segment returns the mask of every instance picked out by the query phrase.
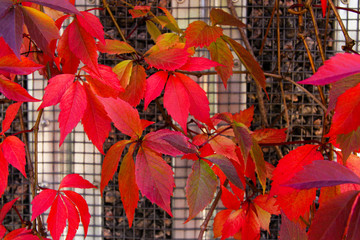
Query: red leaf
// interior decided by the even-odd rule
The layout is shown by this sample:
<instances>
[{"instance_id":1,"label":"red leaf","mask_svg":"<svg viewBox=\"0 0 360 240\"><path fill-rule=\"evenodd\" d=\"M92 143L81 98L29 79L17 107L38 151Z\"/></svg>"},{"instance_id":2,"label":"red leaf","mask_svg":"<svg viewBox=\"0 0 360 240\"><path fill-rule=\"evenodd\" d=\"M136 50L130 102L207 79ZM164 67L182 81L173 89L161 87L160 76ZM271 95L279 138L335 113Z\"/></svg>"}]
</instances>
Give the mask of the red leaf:
<instances>
[{"instance_id":1,"label":"red leaf","mask_svg":"<svg viewBox=\"0 0 360 240\"><path fill-rule=\"evenodd\" d=\"M79 213L72 201L67 197L62 195L61 197L66 207L67 216L68 224L68 228L66 240L72 240L75 236L78 229L80 220L79 215Z\"/></svg>"},{"instance_id":2,"label":"red leaf","mask_svg":"<svg viewBox=\"0 0 360 240\"><path fill-rule=\"evenodd\" d=\"M87 180L82 177L78 174L67 174L62 180L60 184L59 189L60 190L63 188L80 188L84 189L91 188L97 188Z\"/></svg>"},{"instance_id":3,"label":"red leaf","mask_svg":"<svg viewBox=\"0 0 360 240\"><path fill-rule=\"evenodd\" d=\"M143 130L138 111L129 105L130 104L121 99L105 98L100 98L100 99L104 106L107 113L110 118L114 123L115 127L125 134L131 137L141 137Z\"/></svg>"},{"instance_id":4,"label":"red leaf","mask_svg":"<svg viewBox=\"0 0 360 240\"><path fill-rule=\"evenodd\" d=\"M343 237L346 233L347 223L353 207L353 205L359 193L358 191L350 191L339 195L324 205L320 206L316 213L313 221L310 227L308 234L310 240L340 239L343 239Z\"/></svg>"},{"instance_id":5,"label":"red leaf","mask_svg":"<svg viewBox=\"0 0 360 240\"><path fill-rule=\"evenodd\" d=\"M50 1L46 0L28 0L26 1L36 3L38 4L49 7L56 10L64 12L69 13L79 14L79 11L68 1L70 0L54 0Z\"/></svg>"},{"instance_id":6,"label":"red leaf","mask_svg":"<svg viewBox=\"0 0 360 240\"><path fill-rule=\"evenodd\" d=\"M50 106L58 104L65 93L73 83L75 76L72 74L62 74L54 76L50 79L48 84L46 88L45 89L45 93L44 95L42 104L39 106L38 110L39 110L48 106Z\"/></svg>"},{"instance_id":7,"label":"red leaf","mask_svg":"<svg viewBox=\"0 0 360 240\"><path fill-rule=\"evenodd\" d=\"M207 163L201 160L199 160L194 163L192 167L192 171L189 176L187 180L186 187L186 195L187 201L189 208L189 216L185 223L189 222L193 218L201 211L212 201L217 188L217 180L216 176Z\"/></svg>"},{"instance_id":8,"label":"red leaf","mask_svg":"<svg viewBox=\"0 0 360 240\"><path fill-rule=\"evenodd\" d=\"M107 138L111 129L111 121L106 112L103 105L97 98L91 90L87 84L84 84L85 89L87 98L87 106L81 121L84 127L84 130L89 138L101 153L104 154L103 149L103 144Z\"/></svg>"},{"instance_id":9,"label":"red leaf","mask_svg":"<svg viewBox=\"0 0 360 240\"><path fill-rule=\"evenodd\" d=\"M226 222L233 210L229 209L225 209L227 210L222 210L216 214L215 218L214 219L213 230L214 234L214 238L217 238L221 236L222 234L224 223Z\"/></svg>"},{"instance_id":10,"label":"red leaf","mask_svg":"<svg viewBox=\"0 0 360 240\"><path fill-rule=\"evenodd\" d=\"M7 161L9 163L17 169L22 173L25 178L26 176L25 167L26 163L25 154L25 144L18 138L14 136L10 136L5 138L3 142L1 143L1 147L4 157Z\"/></svg>"},{"instance_id":11,"label":"red leaf","mask_svg":"<svg viewBox=\"0 0 360 240\"><path fill-rule=\"evenodd\" d=\"M360 227L359 229L360 219L360 209L359 198L357 198L357 200L355 204L355 207L353 207L351 216L349 220L349 224L347 232L347 239L356 240L358 237L360 233Z\"/></svg>"},{"instance_id":12,"label":"red leaf","mask_svg":"<svg viewBox=\"0 0 360 240\"><path fill-rule=\"evenodd\" d=\"M223 35L223 31L220 27L207 25L205 22L201 21L194 21L188 26L185 32L186 44L186 48L193 47L193 46L197 47L201 47L208 46L213 42L215 42L219 37Z\"/></svg>"},{"instance_id":13,"label":"red leaf","mask_svg":"<svg viewBox=\"0 0 360 240\"><path fill-rule=\"evenodd\" d=\"M34 40L38 47L52 57L53 53L49 47L51 41L60 38L59 31L51 17L44 13L31 7L22 6L21 9L24 17L24 21L31 37L33 41Z\"/></svg>"},{"instance_id":14,"label":"red leaf","mask_svg":"<svg viewBox=\"0 0 360 240\"><path fill-rule=\"evenodd\" d=\"M122 41L116 40L105 39L105 43L104 44L100 42L97 45L98 50L103 53L116 54L123 54L136 52L136 51L132 46L127 43Z\"/></svg>"},{"instance_id":15,"label":"red leaf","mask_svg":"<svg viewBox=\"0 0 360 240\"><path fill-rule=\"evenodd\" d=\"M63 73L67 73L74 74L77 72L80 61L78 57L71 51L69 42L69 30L72 28L66 28L63 33L59 40L57 48L59 57L61 58L62 70Z\"/></svg>"},{"instance_id":16,"label":"red leaf","mask_svg":"<svg viewBox=\"0 0 360 240\"><path fill-rule=\"evenodd\" d=\"M271 196L276 195L278 196L278 203L285 213L291 220L297 218L302 215L308 211L310 206L316 195L316 189L305 190L299 191L289 187L283 186L283 184L293 177L296 173L302 170L304 166L316 160L323 160L322 154L316 150L319 147L315 145L305 145L299 147L294 150L290 151L286 156L279 161L279 163L273 173L272 183L272 187L270 193Z\"/></svg>"},{"instance_id":17,"label":"red leaf","mask_svg":"<svg viewBox=\"0 0 360 240\"><path fill-rule=\"evenodd\" d=\"M9 99L20 102L32 102L41 101L37 99L32 97L24 88L17 83L11 81L5 78L3 78L0 74L0 92L3 94Z\"/></svg>"},{"instance_id":18,"label":"red leaf","mask_svg":"<svg viewBox=\"0 0 360 240\"><path fill-rule=\"evenodd\" d=\"M318 161L314 161L310 164L304 166L303 170L298 172L288 181L282 184L297 189L307 189L334 186L347 183L360 184L360 178L353 172L349 169L338 163L329 161L324 161L320 160Z\"/></svg>"},{"instance_id":19,"label":"red leaf","mask_svg":"<svg viewBox=\"0 0 360 240\"><path fill-rule=\"evenodd\" d=\"M75 18L74 21L68 26L69 30L68 40L69 48L74 55L90 68L98 73L98 57L96 45L94 38L81 26L80 26L78 22Z\"/></svg>"},{"instance_id":20,"label":"red leaf","mask_svg":"<svg viewBox=\"0 0 360 240\"><path fill-rule=\"evenodd\" d=\"M259 195L252 201L257 205L266 211L272 214L276 215L280 214L280 210L279 207L276 202L276 198L272 197L271 197L267 194L263 194L265 195Z\"/></svg>"},{"instance_id":21,"label":"red leaf","mask_svg":"<svg viewBox=\"0 0 360 240\"><path fill-rule=\"evenodd\" d=\"M34 221L38 216L46 211L52 204L58 192L52 189L46 189L42 191L37 195L35 197L32 201L31 203L32 207L32 214L31 221Z\"/></svg>"},{"instance_id":22,"label":"red leaf","mask_svg":"<svg viewBox=\"0 0 360 240\"><path fill-rule=\"evenodd\" d=\"M271 143L269 144L276 143L280 143L286 141L286 135L285 131L287 130L286 128L282 129L278 129L267 128L263 129L255 130L251 135L260 145L264 143Z\"/></svg>"},{"instance_id":23,"label":"red leaf","mask_svg":"<svg viewBox=\"0 0 360 240\"><path fill-rule=\"evenodd\" d=\"M167 72L163 71L159 71L147 78L146 83L146 88L144 104L144 110L146 110L151 101L152 101L157 97L160 95L163 90L168 77L169 76Z\"/></svg>"},{"instance_id":24,"label":"red leaf","mask_svg":"<svg viewBox=\"0 0 360 240\"><path fill-rule=\"evenodd\" d=\"M146 85L146 73L144 68L140 65L135 65L132 69L129 85L126 87L124 92L119 94L119 97L133 106L137 106L140 102L141 100L144 96Z\"/></svg>"},{"instance_id":25,"label":"red leaf","mask_svg":"<svg viewBox=\"0 0 360 240\"><path fill-rule=\"evenodd\" d=\"M1 225L6 215L11 209L13 205L19 198L19 197L14 199L9 202L5 203L2 207L0 211L0 223ZM1 239L3 236L0 235Z\"/></svg>"},{"instance_id":26,"label":"red leaf","mask_svg":"<svg viewBox=\"0 0 360 240\"><path fill-rule=\"evenodd\" d=\"M359 156L352 154L348 157L345 166L353 172L358 176L360 176L360 160ZM356 184L342 184L344 185L340 185L341 192L351 191L352 190L360 190L360 185ZM343 162L341 159L341 155L339 154L337 154L337 158L339 163Z\"/></svg>"},{"instance_id":27,"label":"red leaf","mask_svg":"<svg viewBox=\"0 0 360 240\"><path fill-rule=\"evenodd\" d=\"M5 133L6 131L10 129L11 124L15 118L19 109L21 106L22 102L18 102L13 104L12 104L7 108L5 118L2 122L2 130L1 134Z\"/></svg>"},{"instance_id":28,"label":"red leaf","mask_svg":"<svg viewBox=\"0 0 360 240\"><path fill-rule=\"evenodd\" d=\"M245 124L235 122L231 125L232 127L234 132L235 138L236 143L238 144L241 150L241 153L244 160L247 160L249 155L250 150L252 149L253 143L252 137L251 137L249 129L244 125Z\"/></svg>"},{"instance_id":29,"label":"red leaf","mask_svg":"<svg viewBox=\"0 0 360 240\"><path fill-rule=\"evenodd\" d=\"M174 156L182 155L185 153L195 153L198 151L189 143L189 139L179 132L172 131L167 129L163 129L157 131L148 133L143 140L143 146L150 148L155 151L164 154Z\"/></svg>"},{"instance_id":30,"label":"red leaf","mask_svg":"<svg viewBox=\"0 0 360 240\"><path fill-rule=\"evenodd\" d=\"M246 27L246 25L237 18L221 9L217 9L213 8L210 12L210 19L213 25L217 25L217 24L221 25L236 26L241 28L242 27Z\"/></svg>"},{"instance_id":31,"label":"red leaf","mask_svg":"<svg viewBox=\"0 0 360 240\"><path fill-rule=\"evenodd\" d=\"M234 63L233 58L234 58L227 44L220 38L219 37L216 41L211 43L207 48L209 50L210 54L212 60L221 64L220 66L216 66L215 69L218 74L220 77L226 89L228 79L230 78L233 73L232 68L233 70Z\"/></svg>"},{"instance_id":32,"label":"red leaf","mask_svg":"<svg viewBox=\"0 0 360 240\"><path fill-rule=\"evenodd\" d=\"M165 89L164 98L164 106L173 119L178 122L180 126L181 126L185 133L187 132L187 120L190 107L190 102L188 94L186 88L183 84L179 79L172 75L170 75L167 82Z\"/></svg>"},{"instance_id":33,"label":"red leaf","mask_svg":"<svg viewBox=\"0 0 360 240\"><path fill-rule=\"evenodd\" d=\"M61 146L66 137L78 123L83 116L87 105L86 93L84 88L79 81L76 81L68 88L61 99L60 106L61 111L58 118L60 130L60 146Z\"/></svg>"},{"instance_id":34,"label":"red leaf","mask_svg":"<svg viewBox=\"0 0 360 240\"><path fill-rule=\"evenodd\" d=\"M17 58L15 54L11 54L9 55L1 56L0 59L0 74L7 74L9 73L21 75L27 75L32 73L37 70L41 69L45 66L35 63L28 58L21 56L20 60Z\"/></svg>"},{"instance_id":35,"label":"red leaf","mask_svg":"<svg viewBox=\"0 0 360 240\"><path fill-rule=\"evenodd\" d=\"M133 222L135 211L137 207L139 199L139 189L136 183L135 172L135 165L133 155L135 148L134 143L129 149L129 150L123 159L120 168L118 178L122 181L118 181L120 194L121 198L127 218L128 218L129 226L131 228Z\"/></svg>"},{"instance_id":36,"label":"red leaf","mask_svg":"<svg viewBox=\"0 0 360 240\"><path fill-rule=\"evenodd\" d=\"M81 195L73 191L68 191L64 190L65 195L74 203L77 208L81 218L81 221L83 225L84 229L84 234L86 238L86 236L88 231L88 227L90 222L90 215L87 203Z\"/></svg>"},{"instance_id":37,"label":"red leaf","mask_svg":"<svg viewBox=\"0 0 360 240\"><path fill-rule=\"evenodd\" d=\"M145 16L150 10L152 8L149 6L135 6L134 9L129 9L129 13L131 14L133 18L137 18Z\"/></svg>"},{"instance_id":38,"label":"red leaf","mask_svg":"<svg viewBox=\"0 0 360 240\"><path fill-rule=\"evenodd\" d=\"M210 113L209 101L206 95L206 93L196 82L187 76L183 74L179 73L175 73L175 77L180 80L185 88L189 98L190 104L189 110L190 114L194 116L197 119L201 121L210 125L210 124L213 125L210 121L210 116L209 111Z\"/></svg>"},{"instance_id":39,"label":"red leaf","mask_svg":"<svg viewBox=\"0 0 360 240\"><path fill-rule=\"evenodd\" d=\"M35 235L33 235L32 230L24 228L20 228L12 231L8 234L5 236L4 240L39 240L39 237Z\"/></svg>"},{"instance_id":40,"label":"red leaf","mask_svg":"<svg viewBox=\"0 0 360 240\"><path fill-rule=\"evenodd\" d=\"M108 151L105 156L101 170L101 178L100 191L102 195L104 190L105 187L112 178L114 174L118 167L118 164L120 160L122 153L126 145L132 141L129 140L122 140L112 145Z\"/></svg>"},{"instance_id":41,"label":"red leaf","mask_svg":"<svg viewBox=\"0 0 360 240\"><path fill-rule=\"evenodd\" d=\"M168 49L156 51L145 57L145 61L152 67L154 67L158 69L161 69L171 71L178 69L186 63L188 59L188 52L184 49L174 48L172 49Z\"/></svg>"},{"instance_id":42,"label":"red leaf","mask_svg":"<svg viewBox=\"0 0 360 240\"><path fill-rule=\"evenodd\" d=\"M229 209L236 210L240 208L241 201L232 193L226 188L222 185L221 186L222 193L221 198L221 200L224 206Z\"/></svg>"},{"instance_id":43,"label":"red leaf","mask_svg":"<svg viewBox=\"0 0 360 240\"><path fill-rule=\"evenodd\" d=\"M242 226L244 225L246 214L244 211L244 209L237 209L239 210L232 211L230 215L228 217L223 225L222 234L222 238L220 239L225 239L235 235L237 232L241 231Z\"/></svg>"},{"instance_id":44,"label":"red leaf","mask_svg":"<svg viewBox=\"0 0 360 240\"><path fill-rule=\"evenodd\" d=\"M327 0L321 0L321 5L322 9L323 17L325 17L327 8Z\"/></svg>"},{"instance_id":45,"label":"red leaf","mask_svg":"<svg viewBox=\"0 0 360 240\"><path fill-rule=\"evenodd\" d=\"M4 156L2 151L0 147L0 197L2 196L6 189L8 184L8 174L9 176L8 167L8 163Z\"/></svg>"},{"instance_id":46,"label":"red leaf","mask_svg":"<svg viewBox=\"0 0 360 240\"><path fill-rule=\"evenodd\" d=\"M360 81L360 75L358 72L357 74L351 75L331 84L331 88L329 94L329 100L327 113L335 109L338 97L342 95L346 91L351 88L356 86Z\"/></svg>"},{"instance_id":47,"label":"red leaf","mask_svg":"<svg viewBox=\"0 0 360 240\"><path fill-rule=\"evenodd\" d=\"M47 219L48 229L49 230L51 235L54 240L59 240L66 226L66 222L67 216L66 207L63 202L60 195L58 195L55 199L51 206L51 208Z\"/></svg>"},{"instance_id":48,"label":"red leaf","mask_svg":"<svg viewBox=\"0 0 360 240\"><path fill-rule=\"evenodd\" d=\"M213 67L221 66L220 65L220 64L214 61L210 60L206 58L200 57L190 57L184 65L180 67L180 70L189 71L201 71L209 69Z\"/></svg>"},{"instance_id":49,"label":"red leaf","mask_svg":"<svg viewBox=\"0 0 360 240\"><path fill-rule=\"evenodd\" d=\"M307 240L308 238L304 229L300 229L302 228L296 223L291 221L287 218L285 214L282 214L281 217L281 223L280 230L279 234L280 234L279 240L287 240L291 239L302 240Z\"/></svg>"},{"instance_id":50,"label":"red leaf","mask_svg":"<svg viewBox=\"0 0 360 240\"><path fill-rule=\"evenodd\" d=\"M92 36L100 40L102 44L105 44L104 33L103 26L100 21L98 17L97 17L91 13L84 11L82 11L81 14L77 15L76 17L80 26L84 29Z\"/></svg>"},{"instance_id":51,"label":"red leaf","mask_svg":"<svg viewBox=\"0 0 360 240\"><path fill-rule=\"evenodd\" d=\"M357 54L343 53L339 53L327 60L325 62L323 66L321 66L315 74L309 78L297 83L305 84L320 85L324 85L335 82L341 79L354 74L358 73L360 70L360 56Z\"/></svg>"},{"instance_id":52,"label":"red leaf","mask_svg":"<svg viewBox=\"0 0 360 240\"><path fill-rule=\"evenodd\" d=\"M90 76L86 75L85 77L88 83L89 83L96 94L102 97L110 97L117 98L120 93L124 91L123 87L121 86L117 75L110 67L103 65L99 65L99 72L101 76L86 66L81 69L90 74Z\"/></svg>"},{"instance_id":53,"label":"red leaf","mask_svg":"<svg viewBox=\"0 0 360 240\"><path fill-rule=\"evenodd\" d=\"M139 188L142 194L147 197L150 201L156 204L166 211L171 217L172 215L170 205L170 198L173 192L173 188L175 187L173 174L174 174L170 166L163 160L159 154L147 148L141 147L138 152L136 159L136 166L135 164L136 172L136 181Z\"/></svg>"},{"instance_id":54,"label":"red leaf","mask_svg":"<svg viewBox=\"0 0 360 240\"><path fill-rule=\"evenodd\" d=\"M338 98L335 110L335 113L333 117L331 126L330 131L326 136L331 136L341 134L346 134L352 131L357 129L360 125L360 118L358 118L358 113L360 110L360 96L359 98L360 83L354 87L349 89L344 93L340 96ZM351 99L351 101L348 100Z\"/></svg>"}]
</instances>

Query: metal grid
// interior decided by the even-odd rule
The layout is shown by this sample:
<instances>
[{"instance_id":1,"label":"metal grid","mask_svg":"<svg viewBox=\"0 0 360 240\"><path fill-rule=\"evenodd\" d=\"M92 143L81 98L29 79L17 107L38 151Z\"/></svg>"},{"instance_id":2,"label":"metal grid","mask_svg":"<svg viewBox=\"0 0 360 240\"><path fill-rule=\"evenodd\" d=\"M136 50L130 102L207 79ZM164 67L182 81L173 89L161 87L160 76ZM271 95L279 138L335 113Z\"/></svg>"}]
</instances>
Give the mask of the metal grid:
<instances>
[{"instance_id":1,"label":"metal grid","mask_svg":"<svg viewBox=\"0 0 360 240\"><path fill-rule=\"evenodd\" d=\"M92 217L88 239L196 239L199 228L205 215L206 211L184 226L187 214L184 186L191 167L189 161L170 160L176 174L176 186L172 206L174 218L171 218L157 207L143 199L139 203L139 209L135 218L135 224L130 231L121 205L117 189L116 176L107 188L104 198L100 198L98 190L88 190L83 192L91 210ZM40 136L40 182L43 186L56 188L64 175L75 172L80 174L95 184L100 182L101 155L93 147L84 134L80 125L73 131L61 148L58 147L59 137L57 118L60 109L54 107L46 110L41 123ZM211 112L237 112L247 106L255 105L254 130L261 125L254 83L247 81L246 74L236 74L229 81L227 90L225 90L219 78L212 76L196 79L207 90L211 103ZM316 104L292 84L284 82L285 97L289 112L291 136L288 141L315 139L321 135L322 111L316 108ZM297 81L307 78L312 74L304 48L297 36L297 18L287 13L286 9L293 1L286 0L280 6L282 14L280 18L283 29L281 33L281 45L285 56L282 61L282 74ZM257 57L275 1L248 1L233 1L241 20L248 25L248 37ZM172 1L146 1L153 4L166 3L182 27L195 20L207 20L212 7L227 9L227 1L213 0L206 1L174 0ZM9 188L2 198L2 204L20 195L18 208L27 221L30 217L28 182L18 171L10 167ZM276 79L267 78L267 87L269 100L265 99L269 123L273 127L282 128L286 126L286 120L284 116L279 83ZM274 19L265 45L264 53L257 59L266 71L270 72L276 70L276 21ZM127 11L120 10L120 0L108 2L126 34L133 30L136 20L131 19ZM328 36L332 39L326 49L327 58L339 50L344 40L336 23L331 19ZM140 51L144 51L153 45L143 25L137 29L129 40ZM32 95L39 98L43 96L42 90L47 84L41 76L34 75L24 82ZM352 37L357 41L359 37L358 28L360 22L357 14L340 11ZM31 128L35 122L38 103L24 105L24 114ZM98 12L104 25L106 34L119 39L105 12ZM262 239L277 239L279 223L279 219L275 217L270 226L271 234L262 233ZM148 112L141 112L141 118L152 120L162 120L155 105L150 105ZM4 221L4 225L10 230L19 226L18 218L13 210ZM124 137L114 130L105 144L105 149L115 142ZM276 164L277 158L273 149L269 148L264 150L266 159ZM96 7L97 1L85 1L77 6L84 9ZM241 40L236 29L225 28L225 33L235 39ZM105 55L100 57L100 63L108 65L117 60ZM316 43L313 43L311 49L318 67L321 63L316 50ZM324 31L324 22L321 18L321 10L316 8L316 14L319 18L320 32ZM4 117L7 102L1 106L1 117ZM318 97L317 90L307 86L309 91ZM235 70L244 70L238 61L235 65ZM311 26L310 18L305 18L305 26ZM309 43L314 42L313 33L309 33ZM352 1L350 7L359 9L358 4ZM206 239L212 239L211 230L206 233ZM19 132L18 125L14 124L13 132ZM200 51L199 55L208 57L206 51ZM154 129L163 127L161 121ZM283 149L285 153L290 149ZM80 232L78 239L82 239ZM356 45L355 50L360 46Z\"/></svg>"}]
</instances>

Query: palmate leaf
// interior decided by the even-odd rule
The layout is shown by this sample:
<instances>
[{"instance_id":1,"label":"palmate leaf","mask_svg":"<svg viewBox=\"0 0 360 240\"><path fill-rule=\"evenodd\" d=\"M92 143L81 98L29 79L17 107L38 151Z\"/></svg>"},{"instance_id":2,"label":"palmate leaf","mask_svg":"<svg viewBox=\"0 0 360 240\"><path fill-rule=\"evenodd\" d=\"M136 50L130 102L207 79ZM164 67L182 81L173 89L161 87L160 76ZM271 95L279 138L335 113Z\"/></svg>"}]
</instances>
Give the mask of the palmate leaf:
<instances>
[{"instance_id":1,"label":"palmate leaf","mask_svg":"<svg viewBox=\"0 0 360 240\"><path fill-rule=\"evenodd\" d=\"M51 207L47 221L49 230L51 235L54 240L59 240L66 226L66 221L68 221L68 232L66 240L72 240L79 226L80 218L84 228L85 236L86 238L90 217L88 206L83 197L74 191L61 189L66 187L83 188L96 188L95 186L77 174L68 174L61 182L58 190L46 189L41 192L32 200L32 221L41 214Z\"/></svg>"},{"instance_id":2,"label":"palmate leaf","mask_svg":"<svg viewBox=\"0 0 360 240\"><path fill-rule=\"evenodd\" d=\"M191 220L211 202L213 198L216 191L217 185L217 180L216 176L213 171L207 163L201 160L197 160L192 167L192 172L189 176L187 180L186 187L186 195L187 201L189 208L189 216L185 223Z\"/></svg>"},{"instance_id":3,"label":"palmate leaf","mask_svg":"<svg viewBox=\"0 0 360 240\"><path fill-rule=\"evenodd\" d=\"M91 13L86 11L82 11L81 14L77 15L76 17L80 26L84 29L92 36L95 38L99 39L102 44L105 44L104 33L103 27L100 21L100 19Z\"/></svg>"},{"instance_id":4,"label":"palmate leaf","mask_svg":"<svg viewBox=\"0 0 360 240\"><path fill-rule=\"evenodd\" d=\"M172 215L170 205L170 197L172 196L173 190L175 186L173 172L170 166L162 159L160 154L157 153L150 149L141 146L136 157L135 174L136 178L136 182L142 194L148 198L152 202L156 204L167 212L171 217Z\"/></svg>"}]
</instances>

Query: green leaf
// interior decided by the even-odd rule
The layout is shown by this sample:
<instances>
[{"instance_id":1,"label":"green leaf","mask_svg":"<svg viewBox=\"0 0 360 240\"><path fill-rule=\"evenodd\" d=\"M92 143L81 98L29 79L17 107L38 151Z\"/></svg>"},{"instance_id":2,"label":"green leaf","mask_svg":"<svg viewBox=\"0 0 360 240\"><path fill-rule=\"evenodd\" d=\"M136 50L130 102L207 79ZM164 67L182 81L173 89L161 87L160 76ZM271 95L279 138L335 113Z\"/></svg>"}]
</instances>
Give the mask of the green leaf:
<instances>
[{"instance_id":1,"label":"green leaf","mask_svg":"<svg viewBox=\"0 0 360 240\"><path fill-rule=\"evenodd\" d=\"M199 160L194 163L192 168L192 172L189 176L186 186L186 195L189 208L189 216L185 223L189 221L193 218L209 204L213 198L217 187L217 180L216 176L212 170L207 163L201 160Z\"/></svg>"}]
</instances>

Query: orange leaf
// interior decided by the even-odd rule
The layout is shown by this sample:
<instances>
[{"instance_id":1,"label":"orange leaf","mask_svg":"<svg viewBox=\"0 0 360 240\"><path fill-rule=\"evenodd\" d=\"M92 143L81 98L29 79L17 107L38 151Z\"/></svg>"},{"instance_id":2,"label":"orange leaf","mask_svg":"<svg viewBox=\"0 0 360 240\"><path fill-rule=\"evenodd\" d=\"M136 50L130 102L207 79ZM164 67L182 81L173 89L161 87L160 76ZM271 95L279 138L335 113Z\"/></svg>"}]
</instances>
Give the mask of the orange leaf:
<instances>
[{"instance_id":1,"label":"orange leaf","mask_svg":"<svg viewBox=\"0 0 360 240\"><path fill-rule=\"evenodd\" d=\"M110 147L104 158L101 170L101 176L100 191L103 196L104 187L105 188L106 187L108 183L112 178L118 167L119 162L123 151L126 145L130 143L132 141L128 140L121 140Z\"/></svg>"},{"instance_id":2,"label":"orange leaf","mask_svg":"<svg viewBox=\"0 0 360 240\"><path fill-rule=\"evenodd\" d=\"M169 71L173 71L179 68L185 64L187 62L188 58L188 54L186 50L184 49L179 49L175 48L173 49L168 49L156 51L145 57L145 61L152 67L154 67L158 69L168 70Z\"/></svg>"},{"instance_id":3,"label":"orange leaf","mask_svg":"<svg viewBox=\"0 0 360 240\"><path fill-rule=\"evenodd\" d=\"M135 65L132 69L132 71L129 84L126 87L124 92L119 94L119 97L134 107L138 105L143 97L144 97L146 85L146 73L144 68L140 65Z\"/></svg>"},{"instance_id":4,"label":"orange leaf","mask_svg":"<svg viewBox=\"0 0 360 240\"><path fill-rule=\"evenodd\" d=\"M217 24L221 25L225 25L241 27L246 27L246 25L241 21L237 18L230 14L226 12L221 9L217 9L213 8L210 12L210 19L213 25L217 25Z\"/></svg>"},{"instance_id":5,"label":"orange leaf","mask_svg":"<svg viewBox=\"0 0 360 240\"><path fill-rule=\"evenodd\" d=\"M213 42L214 42L220 37L223 35L223 31L220 27L207 25L205 22L201 21L194 21L188 26L185 32L186 44L186 48L193 47L193 46L197 47L201 47L208 46Z\"/></svg>"},{"instance_id":6,"label":"orange leaf","mask_svg":"<svg viewBox=\"0 0 360 240\"><path fill-rule=\"evenodd\" d=\"M136 52L134 48L127 43L122 41L106 39L105 41L105 45L100 42L97 45L98 50L103 53L116 54L123 54Z\"/></svg>"},{"instance_id":7,"label":"orange leaf","mask_svg":"<svg viewBox=\"0 0 360 240\"><path fill-rule=\"evenodd\" d=\"M135 165L133 155L135 148L135 144L132 144L129 149L122 161L119 172L118 179L122 180L117 182L119 182L119 189L122 201L127 218L128 218L129 226L131 228L133 222L135 210L137 206L139 199L139 189L136 182L135 175Z\"/></svg>"}]
</instances>

